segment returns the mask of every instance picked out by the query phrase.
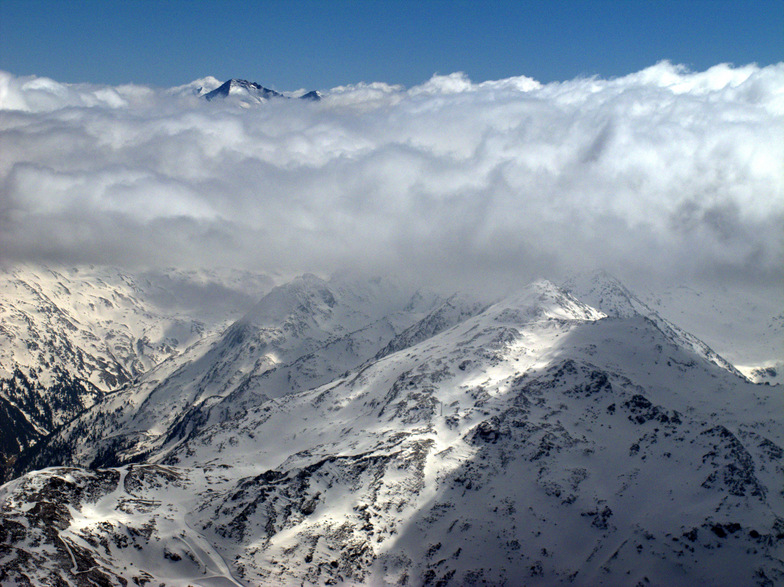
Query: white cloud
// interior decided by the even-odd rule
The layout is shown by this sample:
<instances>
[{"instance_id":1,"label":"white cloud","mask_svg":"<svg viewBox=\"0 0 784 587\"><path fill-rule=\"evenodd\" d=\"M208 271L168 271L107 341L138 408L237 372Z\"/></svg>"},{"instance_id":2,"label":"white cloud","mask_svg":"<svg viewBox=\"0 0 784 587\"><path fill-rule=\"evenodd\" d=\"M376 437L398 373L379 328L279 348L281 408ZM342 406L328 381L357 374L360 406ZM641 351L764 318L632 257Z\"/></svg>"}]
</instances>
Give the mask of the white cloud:
<instances>
[{"instance_id":1,"label":"white cloud","mask_svg":"<svg viewBox=\"0 0 784 587\"><path fill-rule=\"evenodd\" d=\"M784 266L781 231L784 215L784 64L768 67L719 65L697 74L665 62L619 79L584 78L544 85L525 77L474 84L462 73L436 77L412 89L375 82L334 88L319 104L285 99L243 110L228 102L200 100L192 90L218 81L208 78L169 91L137 86L106 87L62 84L45 78L20 78L0 71L0 255L7 260L54 259L138 264L215 264L295 271L327 271L347 264L402 271L437 280L508 281L544 273L602 266L617 272L680 280L702 275L750 279L781 279Z\"/></svg>"}]
</instances>

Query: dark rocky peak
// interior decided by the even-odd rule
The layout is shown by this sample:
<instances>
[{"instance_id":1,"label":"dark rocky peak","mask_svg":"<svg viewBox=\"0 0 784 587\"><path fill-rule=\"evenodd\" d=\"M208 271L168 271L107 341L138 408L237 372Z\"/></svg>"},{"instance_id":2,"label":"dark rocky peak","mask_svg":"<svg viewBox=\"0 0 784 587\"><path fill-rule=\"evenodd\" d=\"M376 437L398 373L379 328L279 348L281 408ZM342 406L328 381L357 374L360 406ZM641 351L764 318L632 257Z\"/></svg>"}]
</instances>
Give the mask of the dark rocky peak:
<instances>
[{"instance_id":1,"label":"dark rocky peak","mask_svg":"<svg viewBox=\"0 0 784 587\"><path fill-rule=\"evenodd\" d=\"M256 98L267 100L271 98L284 97L281 93L264 87L257 83L239 79L230 79L214 90L206 94L205 97L208 101L218 97L224 98L234 94L246 94Z\"/></svg>"},{"instance_id":2,"label":"dark rocky peak","mask_svg":"<svg viewBox=\"0 0 784 587\"><path fill-rule=\"evenodd\" d=\"M318 91L314 90L309 92L308 92L300 97L300 99L311 101L320 101L322 98L321 94Z\"/></svg>"},{"instance_id":3,"label":"dark rocky peak","mask_svg":"<svg viewBox=\"0 0 784 587\"><path fill-rule=\"evenodd\" d=\"M275 98L288 98L288 96L271 89L265 87L257 83L241 79L232 78L221 85L212 91L203 95L209 101L218 98L225 98L231 95L235 95L244 97L248 97L260 102ZM321 94L316 90L305 93L300 99L311 101L317 101L321 100Z\"/></svg>"}]
</instances>

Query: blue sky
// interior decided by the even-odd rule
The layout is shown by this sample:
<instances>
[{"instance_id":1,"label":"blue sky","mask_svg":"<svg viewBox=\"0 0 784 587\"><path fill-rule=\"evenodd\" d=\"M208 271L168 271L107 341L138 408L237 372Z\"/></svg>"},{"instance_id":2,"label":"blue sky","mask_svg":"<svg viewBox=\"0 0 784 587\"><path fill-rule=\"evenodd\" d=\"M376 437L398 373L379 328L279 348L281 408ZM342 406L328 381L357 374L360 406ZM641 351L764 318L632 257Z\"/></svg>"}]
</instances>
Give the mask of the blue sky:
<instances>
[{"instance_id":1,"label":"blue sky","mask_svg":"<svg viewBox=\"0 0 784 587\"><path fill-rule=\"evenodd\" d=\"M120 83L131 82L165 86L181 84L206 75L249 78L280 89L323 88L362 81L383 81L411 86L422 82L435 73L466 72L475 82L526 74L543 82L570 79L580 75L620 76L668 59L699 71L719 62L771 64L784 59L784 1L679 1L618 0L509 2L301 1L84 0L79 2L31 0L0 0L0 69L19 75L38 74L69 82Z\"/></svg>"},{"instance_id":2,"label":"blue sky","mask_svg":"<svg viewBox=\"0 0 784 587\"><path fill-rule=\"evenodd\" d=\"M179 85L206 75L251 79L277 89L325 88L362 81L382 81L410 86L423 82L433 74L463 71L475 82L524 74L544 82L571 79L579 75L621 76L666 59L701 71L719 62L771 64L784 60L784 0L709 1L621 0L507 2L425 1L284 1L84 0L80 1L0 0L0 69L19 75L38 74L62 81L117 84L130 82L163 86Z\"/></svg>"}]
</instances>

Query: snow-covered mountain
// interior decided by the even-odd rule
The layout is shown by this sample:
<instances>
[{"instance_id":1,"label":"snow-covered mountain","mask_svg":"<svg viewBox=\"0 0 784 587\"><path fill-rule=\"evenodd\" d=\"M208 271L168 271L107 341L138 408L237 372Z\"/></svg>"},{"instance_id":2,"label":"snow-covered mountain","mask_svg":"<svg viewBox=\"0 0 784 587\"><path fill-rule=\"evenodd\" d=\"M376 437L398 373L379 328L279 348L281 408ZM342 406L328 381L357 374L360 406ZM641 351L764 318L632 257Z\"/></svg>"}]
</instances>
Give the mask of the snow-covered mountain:
<instances>
[{"instance_id":1,"label":"snow-covered mountain","mask_svg":"<svg viewBox=\"0 0 784 587\"><path fill-rule=\"evenodd\" d=\"M774 584L784 581L784 493L781 482L784 471L784 400L779 387L751 384L704 344L664 318L606 275L562 289L541 280L489 306L458 297L412 296L385 283L305 276L274 290L222 334L207 338L98 403L24 456L29 472L0 488L0 581L78 584L130 584L149 581L169 585L391 584L427 585L530 584L621 585ZM36 466L71 465L35 471Z\"/></svg>"},{"instance_id":2,"label":"snow-covered mountain","mask_svg":"<svg viewBox=\"0 0 784 587\"><path fill-rule=\"evenodd\" d=\"M0 416L5 424L0 429L0 456L9 457L26 448L100 399L104 393L117 389L166 359L177 354L214 331L221 331L271 285L269 277L240 272L201 272L176 270L134 273L110 267L87 267L73 268L30 266L17 266L0 272Z\"/></svg>"},{"instance_id":3,"label":"snow-covered mountain","mask_svg":"<svg viewBox=\"0 0 784 587\"><path fill-rule=\"evenodd\" d=\"M273 98L283 98L283 94L264 87L257 83L239 79L230 79L211 92L207 93L204 97L209 101L218 98L224 98L230 96L235 96L250 100L257 102L263 102Z\"/></svg>"},{"instance_id":4,"label":"snow-covered mountain","mask_svg":"<svg viewBox=\"0 0 784 587\"><path fill-rule=\"evenodd\" d=\"M745 287L741 284L723 284L719 287L700 290L684 285L648 291L642 296L650 307L688 331L694 333L716 350L746 376L755 382L784 383L784 306L782 299L784 284L775 284L766 289Z\"/></svg>"},{"instance_id":5,"label":"snow-covered mountain","mask_svg":"<svg viewBox=\"0 0 784 587\"><path fill-rule=\"evenodd\" d=\"M36 467L58 463L87 462L96 467L137 461L159 447L201 425L209 408L224 399L235 413L246 406L321 386L379 354L420 319L429 320L443 313L445 307L462 306L461 317L480 310L481 306L465 301L448 300L443 302L435 294L409 293L389 282L378 280L363 283L346 276L338 276L326 281L313 275L305 275L272 290L244 316L220 334L205 337L181 354L166 361L148 372L136 382L110 395L101 404L64 427L35 458ZM440 322L442 331L456 322L457 317Z\"/></svg>"},{"instance_id":6,"label":"snow-covered mountain","mask_svg":"<svg viewBox=\"0 0 784 587\"><path fill-rule=\"evenodd\" d=\"M204 94L204 98L209 101L219 98L226 98L230 97L239 100L242 104L249 105L259 103L263 103L275 98L288 98L286 95L271 89L265 87L257 83L241 79L230 79L211 91ZM309 101L319 101L322 95L316 91L310 91L296 97Z\"/></svg>"},{"instance_id":7,"label":"snow-covered mountain","mask_svg":"<svg viewBox=\"0 0 784 587\"><path fill-rule=\"evenodd\" d=\"M582 300L603 311L609 316L623 318L639 315L651 320L661 330L680 345L690 348L702 357L739 376L743 376L735 367L701 340L664 318L641 300L614 277L603 271L572 277L563 285L564 289Z\"/></svg>"}]
</instances>

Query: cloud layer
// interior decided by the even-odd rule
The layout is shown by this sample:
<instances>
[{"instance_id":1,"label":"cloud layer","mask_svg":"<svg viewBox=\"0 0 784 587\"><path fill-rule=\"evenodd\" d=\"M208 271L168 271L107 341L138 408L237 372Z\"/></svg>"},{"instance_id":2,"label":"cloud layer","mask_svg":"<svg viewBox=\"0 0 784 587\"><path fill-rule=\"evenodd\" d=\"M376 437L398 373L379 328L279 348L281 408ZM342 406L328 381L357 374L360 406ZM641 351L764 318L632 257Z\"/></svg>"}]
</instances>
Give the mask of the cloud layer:
<instances>
[{"instance_id":1,"label":"cloud layer","mask_svg":"<svg viewBox=\"0 0 784 587\"><path fill-rule=\"evenodd\" d=\"M229 266L271 270L327 272L346 265L481 285L600 266L619 273L681 280L696 276L753 280L780 280L784 271L784 64L763 68L720 65L698 73L664 62L637 73L613 80L589 78L544 85L524 77L475 84L460 73L436 77L410 90L377 82L331 89L320 103L281 99L248 109L233 100L209 103L194 96L189 86L167 90L135 86L104 87L61 84L45 78L23 78L0 72L0 261L90 262L129 265Z\"/></svg>"}]
</instances>

